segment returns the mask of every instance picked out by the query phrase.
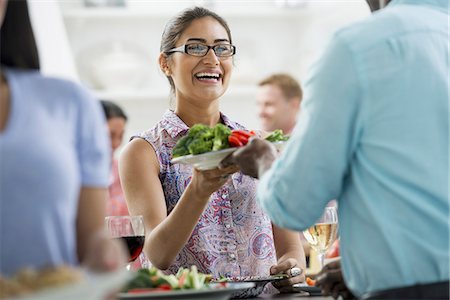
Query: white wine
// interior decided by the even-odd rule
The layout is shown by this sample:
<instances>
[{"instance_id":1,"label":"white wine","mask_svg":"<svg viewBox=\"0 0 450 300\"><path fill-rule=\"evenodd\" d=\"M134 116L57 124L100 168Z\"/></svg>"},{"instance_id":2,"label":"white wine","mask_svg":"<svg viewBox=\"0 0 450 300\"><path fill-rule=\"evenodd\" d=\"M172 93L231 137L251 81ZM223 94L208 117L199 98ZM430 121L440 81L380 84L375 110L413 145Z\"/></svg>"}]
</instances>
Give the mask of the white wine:
<instances>
[{"instance_id":1,"label":"white wine","mask_svg":"<svg viewBox=\"0 0 450 300\"><path fill-rule=\"evenodd\" d=\"M306 239L310 245L315 251L319 253L323 253L329 248L336 238L337 232L337 223L318 223L303 232Z\"/></svg>"}]
</instances>

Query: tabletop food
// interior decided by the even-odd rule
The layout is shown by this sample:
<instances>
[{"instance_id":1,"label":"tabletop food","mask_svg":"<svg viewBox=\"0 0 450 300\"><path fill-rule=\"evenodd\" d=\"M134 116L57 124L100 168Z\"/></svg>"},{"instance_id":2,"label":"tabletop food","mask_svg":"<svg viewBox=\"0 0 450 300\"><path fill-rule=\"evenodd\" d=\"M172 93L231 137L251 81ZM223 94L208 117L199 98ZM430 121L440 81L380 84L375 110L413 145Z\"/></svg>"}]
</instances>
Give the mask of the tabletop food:
<instances>
[{"instance_id":1,"label":"tabletop food","mask_svg":"<svg viewBox=\"0 0 450 300\"><path fill-rule=\"evenodd\" d=\"M64 265L53 267L48 267L38 270L30 268L24 269L19 271L10 278L0 276L0 299L25 295L46 289L80 282L84 280L84 272L79 268Z\"/></svg>"},{"instance_id":2,"label":"tabletop food","mask_svg":"<svg viewBox=\"0 0 450 300\"><path fill-rule=\"evenodd\" d=\"M175 276L174 274L167 275L154 267L147 269L139 269L136 273L135 277L123 288L122 292L133 293L137 293L153 291L164 291L188 289L200 289L207 288L209 283L212 279L212 275L199 273L196 266L191 266L191 268L185 268L181 267Z\"/></svg>"},{"instance_id":3,"label":"tabletop food","mask_svg":"<svg viewBox=\"0 0 450 300\"><path fill-rule=\"evenodd\" d=\"M308 285L309 286L315 286L316 282L317 281L309 277L308 278L307 276L305 281Z\"/></svg>"}]
</instances>

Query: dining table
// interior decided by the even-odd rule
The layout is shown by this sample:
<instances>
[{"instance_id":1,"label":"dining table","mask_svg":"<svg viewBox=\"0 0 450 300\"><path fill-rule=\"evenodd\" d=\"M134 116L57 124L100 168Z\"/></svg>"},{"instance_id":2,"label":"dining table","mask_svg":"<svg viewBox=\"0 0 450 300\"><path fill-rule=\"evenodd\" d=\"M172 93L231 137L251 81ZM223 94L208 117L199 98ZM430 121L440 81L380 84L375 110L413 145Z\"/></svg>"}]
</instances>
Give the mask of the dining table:
<instances>
[{"instance_id":1,"label":"dining table","mask_svg":"<svg viewBox=\"0 0 450 300\"><path fill-rule=\"evenodd\" d=\"M296 292L294 293L287 293L267 294L262 294L255 298L250 298L253 299L283 299L287 300L289 299L318 300L333 300L333 297L329 296L317 295L311 295L307 292Z\"/></svg>"}]
</instances>

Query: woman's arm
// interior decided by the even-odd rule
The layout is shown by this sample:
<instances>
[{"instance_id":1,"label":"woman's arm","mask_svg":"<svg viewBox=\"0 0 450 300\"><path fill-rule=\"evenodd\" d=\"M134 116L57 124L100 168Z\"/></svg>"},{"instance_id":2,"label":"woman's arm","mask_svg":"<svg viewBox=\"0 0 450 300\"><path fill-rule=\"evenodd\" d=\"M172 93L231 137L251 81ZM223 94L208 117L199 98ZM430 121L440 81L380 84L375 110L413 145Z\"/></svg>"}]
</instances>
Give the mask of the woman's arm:
<instances>
[{"instance_id":1,"label":"woman's arm","mask_svg":"<svg viewBox=\"0 0 450 300\"><path fill-rule=\"evenodd\" d=\"M228 180L221 175L234 173L237 167L229 168L225 170L193 171L192 179L169 216L168 215L162 186L159 177L159 163L155 151L145 140L135 139L127 145L121 155L119 163L119 172L130 214L135 215L143 215L146 228L146 237L144 252L154 266L160 269L167 269L172 263L189 238L207 204L212 193L221 187Z\"/></svg>"},{"instance_id":2,"label":"woman's arm","mask_svg":"<svg viewBox=\"0 0 450 300\"><path fill-rule=\"evenodd\" d=\"M300 239L299 232L289 230L281 228L275 225L272 225L275 246L278 260L276 265L271 267L270 274L286 273L289 274L290 269L296 267L304 271L298 276L292 277L287 280L280 281L274 286L279 289L283 290L296 283L304 281L305 277L304 272L306 268L306 263L304 251Z\"/></svg>"},{"instance_id":3,"label":"woman's arm","mask_svg":"<svg viewBox=\"0 0 450 300\"><path fill-rule=\"evenodd\" d=\"M82 187L80 191L78 210L76 223L77 237L77 252L79 260L82 264L93 269L106 271L116 269L126 264L126 252L125 247L118 242L108 238L104 228L104 221L106 206L107 190L104 188L98 188Z\"/></svg>"}]
</instances>

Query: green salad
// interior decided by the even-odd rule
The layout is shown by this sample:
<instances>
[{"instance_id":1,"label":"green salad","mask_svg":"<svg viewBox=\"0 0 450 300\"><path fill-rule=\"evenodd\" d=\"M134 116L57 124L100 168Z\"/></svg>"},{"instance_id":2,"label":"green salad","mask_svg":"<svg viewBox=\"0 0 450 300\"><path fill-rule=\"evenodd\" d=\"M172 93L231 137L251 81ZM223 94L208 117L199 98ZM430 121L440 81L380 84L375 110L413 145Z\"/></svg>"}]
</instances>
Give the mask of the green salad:
<instances>
[{"instance_id":1,"label":"green salad","mask_svg":"<svg viewBox=\"0 0 450 300\"><path fill-rule=\"evenodd\" d=\"M207 152L221 150L229 147L228 141L228 137L231 133L231 129L226 126L222 124L218 124L212 128L208 126L201 124L197 124L192 126L189 130L187 135L181 138L173 149L173 158L177 157L192 154L199 154Z\"/></svg>"},{"instance_id":2,"label":"green salad","mask_svg":"<svg viewBox=\"0 0 450 300\"><path fill-rule=\"evenodd\" d=\"M232 130L226 126L220 123L215 126L211 127L201 124L196 124L191 127L186 135L179 139L172 151L172 157L174 158L187 155L193 155L220 150L232 147L240 147L246 145L251 136L257 135L254 131L239 130L239 129ZM277 129L268 135L265 139L270 142L286 141L290 138L282 133L282 129Z\"/></svg>"},{"instance_id":3,"label":"green salad","mask_svg":"<svg viewBox=\"0 0 450 300\"><path fill-rule=\"evenodd\" d=\"M281 129L277 129L275 130L267 136L266 135L265 140L270 141L268 142L272 142L287 141L289 138L289 136L283 134L283 132Z\"/></svg>"},{"instance_id":4,"label":"green salad","mask_svg":"<svg viewBox=\"0 0 450 300\"><path fill-rule=\"evenodd\" d=\"M212 275L199 273L196 266L191 266L191 269L181 267L178 271L176 275L171 274L167 275L161 271L153 267L149 269L139 269L136 273L135 277L123 288L122 292L127 292L132 293L143 289L148 290L149 288L153 289L162 290L196 289L205 288L212 279Z\"/></svg>"}]
</instances>

